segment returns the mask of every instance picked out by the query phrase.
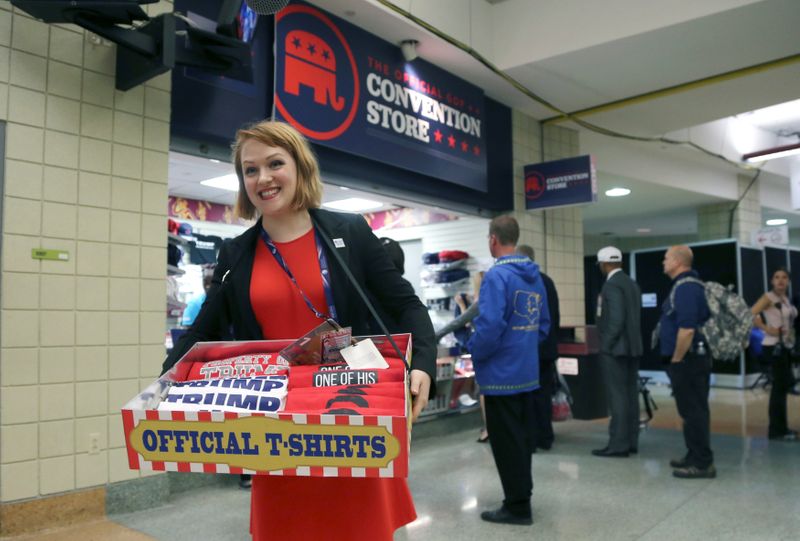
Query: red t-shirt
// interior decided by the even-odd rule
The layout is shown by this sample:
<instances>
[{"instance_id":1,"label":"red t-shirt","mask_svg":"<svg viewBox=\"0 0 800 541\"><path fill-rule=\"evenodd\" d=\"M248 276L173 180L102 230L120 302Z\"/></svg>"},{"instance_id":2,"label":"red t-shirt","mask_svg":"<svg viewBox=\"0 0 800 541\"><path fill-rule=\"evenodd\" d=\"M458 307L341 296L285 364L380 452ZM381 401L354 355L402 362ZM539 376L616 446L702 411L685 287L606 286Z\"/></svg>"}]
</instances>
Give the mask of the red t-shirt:
<instances>
[{"instance_id":1,"label":"red t-shirt","mask_svg":"<svg viewBox=\"0 0 800 541\"><path fill-rule=\"evenodd\" d=\"M317 539L332 541L362 539L391 541L395 530L417 518L406 479L344 478L254 476L252 486L251 515L251 532L255 541L281 540L286 541ZM251 278L250 299L265 339L298 338L322 323L308 307L294 285L259 238ZM320 312L328 314L313 230L294 241L275 245L304 292Z\"/></svg>"}]
</instances>

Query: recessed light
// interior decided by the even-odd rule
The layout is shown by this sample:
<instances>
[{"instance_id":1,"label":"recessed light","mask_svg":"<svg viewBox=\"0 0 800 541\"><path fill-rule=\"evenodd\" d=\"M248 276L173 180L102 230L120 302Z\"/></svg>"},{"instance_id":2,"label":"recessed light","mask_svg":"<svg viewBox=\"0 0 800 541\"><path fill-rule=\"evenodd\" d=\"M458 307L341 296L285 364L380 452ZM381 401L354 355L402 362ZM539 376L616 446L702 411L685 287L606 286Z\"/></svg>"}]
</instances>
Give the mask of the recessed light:
<instances>
[{"instance_id":1,"label":"recessed light","mask_svg":"<svg viewBox=\"0 0 800 541\"><path fill-rule=\"evenodd\" d=\"M323 206L338 210L350 212L358 212L376 209L382 207L384 203L360 198L349 198L340 200L323 203Z\"/></svg>"},{"instance_id":2,"label":"recessed light","mask_svg":"<svg viewBox=\"0 0 800 541\"><path fill-rule=\"evenodd\" d=\"M626 188L616 187L605 191L605 195L611 197L619 197L629 195L631 192L631 190Z\"/></svg>"},{"instance_id":3,"label":"recessed light","mask_svg":"<svg viewBox=\"0 0 800 541\"><path fill-rule=\"evenodd\" d=\"M340 186L339 188L344 191L348 191L351 189L348 187L344 186Z\"/></svg>"},{"instance_id":4,"label":"recessed light","mask_svg":"<svg viewBox=\"0 0 800 541\"><path fill-rule=\"evenodd\" d=\"M778 219L770 219L765 221L766 225L771 226L778 226L787 224L787 219L780 218Z\"/></svg>"},{"instance_id":5,"label":"recessed light","mask_svg":"<svg viewBox=\"0 0 800 541\"><path fill-rule=\"evenodd\" d=\"M216 159L212 159L214 158L208 160L211 162L217 164L221 163L220 160Z\"/></svg>"},{"instance_id":6,"label":"recessed light","mask_svg":"<svg viewBox=\"0 0 800 541\"><path fill-rule=\"evenodd\" d=\"M211 187L236 192L238 192L239 188L239 182L236 174L230 174L201 181L200 184Z\"/></svg>"},{"instance_id":7,"label":"recessed light","mask_svg":"<svg viewBox=\"0 0 800 541\"><path fill-rule=\"evenodd\" d=\"M649 228L637 228L636 231L638 233L650 233L652 230Z\"/></svg>"}]
</instances>

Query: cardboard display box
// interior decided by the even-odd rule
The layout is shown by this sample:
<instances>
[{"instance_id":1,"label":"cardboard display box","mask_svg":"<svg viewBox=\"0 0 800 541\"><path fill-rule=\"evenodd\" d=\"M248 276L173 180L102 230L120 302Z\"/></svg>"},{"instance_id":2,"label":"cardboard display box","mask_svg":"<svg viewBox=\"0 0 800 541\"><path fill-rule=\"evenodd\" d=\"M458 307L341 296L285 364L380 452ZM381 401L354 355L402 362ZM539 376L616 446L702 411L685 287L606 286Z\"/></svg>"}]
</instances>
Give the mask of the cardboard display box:
<instances>
[{"instance_id":1,"label":"cardboard display box","mask_svg":"<svg viewBox=\"0 0 800 541\"><path fill-rule=\"evenodd\" d=\"M277 353L292 341L274 341L198 343L169 371L128 402L122 409L123 424L130 468L143 470L295 476L407 478L410 437L410 399L406 390L403 416L282 413L246 413L199 411L165 411L156 409L173 382L183 381L194 361L207 362L228 357L258 353ZM386 337L371 337L384 357L397 356ZM411 359L411 334L392 336L399 347Z\"/></svg>"}]
</instances>

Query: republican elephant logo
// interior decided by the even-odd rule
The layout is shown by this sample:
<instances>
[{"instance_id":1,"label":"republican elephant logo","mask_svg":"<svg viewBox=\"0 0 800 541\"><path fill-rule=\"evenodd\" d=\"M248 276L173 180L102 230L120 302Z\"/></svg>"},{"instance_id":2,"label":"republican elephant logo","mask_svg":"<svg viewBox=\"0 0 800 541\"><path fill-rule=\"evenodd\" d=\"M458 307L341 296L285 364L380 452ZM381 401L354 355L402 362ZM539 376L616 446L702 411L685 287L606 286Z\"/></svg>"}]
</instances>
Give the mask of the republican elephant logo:
<instances>
[{"instance_id":1,"label":"republican elephant logo","mask_svg":"<svg viewBox=\"0 0 800 541\"><path fill-rule=\"evenodd\" d=\"M544 176L534 170L526 174L525 179L525 190L526 198L530 200L537 199L543 194L546 188L546 182Z\"/></svg>"},{"instance_id":2,"label":"republican elephant logo","mask_svg":"<svg viewBox=\"0 0 800 541\"><path fill-rule=\"evenodd\" d=\"M292 30L285 37L285 62L284 91L299 97L301 85L311 88L313 92L314 102L324 106L330 105L337 112L343 110L345 103L345 98L336 94L336 59L331 46L322 39L312 33L301 30Z\"/></svg>"}]
</instances>

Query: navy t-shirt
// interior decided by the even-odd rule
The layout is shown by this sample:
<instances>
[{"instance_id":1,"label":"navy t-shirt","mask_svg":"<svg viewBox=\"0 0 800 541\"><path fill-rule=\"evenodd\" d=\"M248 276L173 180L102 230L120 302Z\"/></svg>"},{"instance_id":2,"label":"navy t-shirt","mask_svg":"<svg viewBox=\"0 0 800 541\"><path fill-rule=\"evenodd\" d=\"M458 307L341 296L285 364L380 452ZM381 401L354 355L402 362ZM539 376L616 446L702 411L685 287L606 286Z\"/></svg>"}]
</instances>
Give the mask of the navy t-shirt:
<instances>
[{"instance_id":1,"label":"navy t-shirt","mask_svg":"<svg viewBox=\"0 0 800 541\"><path fill-rule=\"evenodd\" d=\"M662 307L660 332L659 336L660 352L662 356L671 356L675 350L678 328L696 329L704 323L711 315L705 298L704 285L694 282L688 282L676 287L674 298L674 308L670 303L669 295L665 300ZM679 281L687 277L699 278L698 272L691 270L680 274L673 279L672 286ZM703 338L697 332L694 337L693 344Z\"/></svg>"}]
</instances>

